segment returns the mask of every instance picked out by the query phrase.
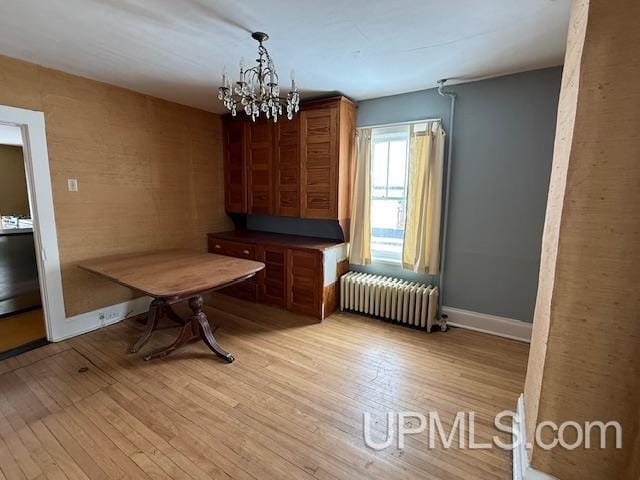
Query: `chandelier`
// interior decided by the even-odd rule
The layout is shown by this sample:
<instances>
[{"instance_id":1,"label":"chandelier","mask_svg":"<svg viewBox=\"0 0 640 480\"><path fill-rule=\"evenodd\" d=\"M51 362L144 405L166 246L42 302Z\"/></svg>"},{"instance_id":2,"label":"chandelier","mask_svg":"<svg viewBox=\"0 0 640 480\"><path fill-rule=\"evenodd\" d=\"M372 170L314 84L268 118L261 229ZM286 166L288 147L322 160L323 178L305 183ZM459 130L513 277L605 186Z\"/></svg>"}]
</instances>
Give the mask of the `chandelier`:
<instances>
[{"instance_id":1,"label":"chandelier","mask_svg":"<svg viewBox=\"0 0 640 480\"><path fill-rule=\"evenodd\" d=\"M277 123L278 116L283 115L283 108L286 108L286 115L290 121L299 110L300 97L296 87L292 71L291 90L286 97L280 96L280 88L278 84L278 77L272 59L263 44L269 38L267 34L262 32L254 32L251 37L259 42L258 51L257 65L251 68L245 69L243 60L240 64L239 80L233 84L225 71L222 77L222 85L218 90L218 99L223 101L224 105L234 117L240 108L254 121L262 114Z\"/></svg>"}]
</instances>

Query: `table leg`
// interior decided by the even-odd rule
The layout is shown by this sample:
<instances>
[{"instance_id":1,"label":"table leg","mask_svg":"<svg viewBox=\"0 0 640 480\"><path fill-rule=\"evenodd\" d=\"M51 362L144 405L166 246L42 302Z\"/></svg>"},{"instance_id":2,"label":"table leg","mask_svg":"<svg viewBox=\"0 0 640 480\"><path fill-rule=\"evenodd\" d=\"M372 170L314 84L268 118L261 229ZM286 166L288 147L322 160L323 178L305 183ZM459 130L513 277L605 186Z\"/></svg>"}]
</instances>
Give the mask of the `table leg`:
<instances>
[{"instance_id":1,"label":"table leg","mask_svg":"<svg viewBox=\"0 0 640 480\"><path fill-rule=\"evenodd\" d=\"M195 296L189 299L189 306L193 313L184 324L178 338L168 347L144 357L145 362L152 359L165 357L177 349L194 339L202 339L204 342L215 354L229 363L233 362L236 359L230 354L222 349L215 339L212 332L206 316L202 310L203 300L201 296Z\"/></svg>"},{"instance_id":2,"label":"table leg","mask_svg":"<svg viewBox=\"0 0 640 480\"><path fill-rule=\"evenodd\" d=\"M171 345L167 347L152 353L144 357L145 361L164 357L181 347L192 340L199 338L198 324L190 320L183 324L183 326L178 337Z\"/></svg>"},{"instance_id":3,"label":"table leg","mask_svg":"<svg viewBox=\"0 0 640 480\"><path fill-rule=\"evenodd\" d=\"M233 355L223 350L216 340L214 336L207 318L204 312L202 312L202 303L203 305L202 297L194 297L189 300L189 305L194 313L192 318L196 318L199 324L201 337L204 342L216 355L231 364L235 359Z\"/></svg>"},{"instance_id":4,"label":"table leg","mask_svg":"<svg viewBox=\"0 0 640 480\"><path fill-rule=\"evenodd\" d=\"M131 347L130 352L135 353L139 351L142 346L149 340L154 330L156 329L161 312L164 305L164 301L160 299L154 299L151 303L149 308L145 330L142 335L135 344Z\"/></svg>"}]
</instances>

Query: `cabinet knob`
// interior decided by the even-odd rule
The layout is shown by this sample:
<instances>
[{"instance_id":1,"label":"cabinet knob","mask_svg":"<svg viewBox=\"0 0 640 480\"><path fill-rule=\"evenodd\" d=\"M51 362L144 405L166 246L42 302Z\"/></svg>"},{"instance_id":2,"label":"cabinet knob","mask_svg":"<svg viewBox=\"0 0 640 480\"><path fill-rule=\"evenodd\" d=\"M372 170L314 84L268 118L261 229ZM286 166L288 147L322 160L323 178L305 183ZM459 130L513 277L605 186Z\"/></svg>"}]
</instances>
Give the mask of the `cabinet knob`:
<instances>
[{"instance_id":1,"label":"cabinet knob","mask_svg":"<svg viewBox=\"0 0 640 480\"><path fill-rule=\"evenodd\" d=\"M221 245L217 244L213 247L216 249L221 249Z\"/></svg>"},{"instance_id":2,"label":"cabinet knob","mask_svg":"<svg viewBox=\"0 0 640 480\"><path fill-rule=\"evenodd\" d=\"M246 256L248 256L250 253L250 251L246 249L241 252Z\"/></svg>"}]
</instances>

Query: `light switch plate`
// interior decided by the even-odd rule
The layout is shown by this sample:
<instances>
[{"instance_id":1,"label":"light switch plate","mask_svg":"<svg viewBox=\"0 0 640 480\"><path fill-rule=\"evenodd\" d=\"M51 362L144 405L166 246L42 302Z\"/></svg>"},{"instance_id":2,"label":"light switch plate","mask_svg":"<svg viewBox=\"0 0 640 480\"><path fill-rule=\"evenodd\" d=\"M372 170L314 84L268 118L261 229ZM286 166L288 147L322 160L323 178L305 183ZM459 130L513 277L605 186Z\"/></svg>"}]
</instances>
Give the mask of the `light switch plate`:
<instances>
[{"instance_id":1,"label":"light switch plate","mask_svg":"<svg viewBox=\"0 0 640 480\"><path fill-rule=\"evenodd\" d=\"M77 179L68 178L68 191L73 192L77 192L78 190L78 184Z\"/></svg>"}]
</instances>

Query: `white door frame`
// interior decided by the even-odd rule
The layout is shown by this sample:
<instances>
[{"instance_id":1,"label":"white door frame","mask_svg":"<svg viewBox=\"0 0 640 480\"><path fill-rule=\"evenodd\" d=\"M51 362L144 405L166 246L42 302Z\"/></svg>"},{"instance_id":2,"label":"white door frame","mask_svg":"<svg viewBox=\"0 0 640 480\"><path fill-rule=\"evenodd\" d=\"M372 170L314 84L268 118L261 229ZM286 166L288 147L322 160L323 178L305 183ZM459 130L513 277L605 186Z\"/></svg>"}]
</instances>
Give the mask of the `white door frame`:
<instances>
[{"instance_id":1,"label":"white door frame","mask_svg":"<svg viewBox=\"0 0 640 480\"><path fill-rule=\"evenodd\" d=\"M46 139L44 112L35 111L5 106L0 106L0 124L20 127L22 133L24 158L31 213L33 221L36 256L47 337L51 341L61 338L65 330L66 318L64 306L59 254L51 185L51 179Z\"/></svg>"}]
</instances>

